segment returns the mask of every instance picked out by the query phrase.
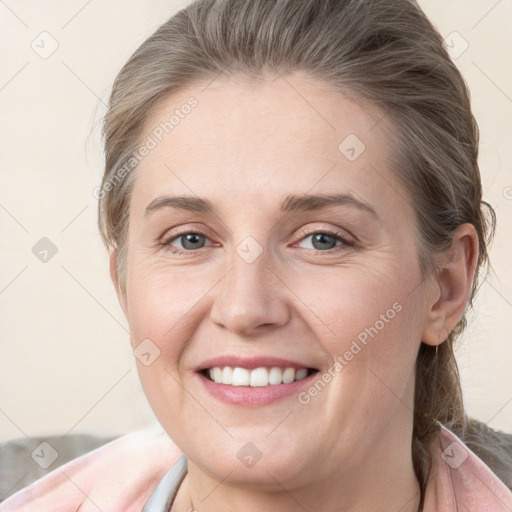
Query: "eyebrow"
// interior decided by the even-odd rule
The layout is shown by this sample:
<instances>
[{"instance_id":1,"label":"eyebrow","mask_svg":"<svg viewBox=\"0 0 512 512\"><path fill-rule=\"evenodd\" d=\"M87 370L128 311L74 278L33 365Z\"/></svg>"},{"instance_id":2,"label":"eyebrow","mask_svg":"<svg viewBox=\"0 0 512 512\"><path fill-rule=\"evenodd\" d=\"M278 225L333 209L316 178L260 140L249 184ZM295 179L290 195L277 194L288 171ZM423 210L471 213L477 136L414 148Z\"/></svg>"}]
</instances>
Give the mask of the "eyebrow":
<instances>
[{"instance_id":1,"label":"eyebrow","mask_svg":"<svg viewBox=\"0 0 512 512\"><path fill-rule=\"evenodd\" d=\"M378 218L376 211L368 204L349 193L341 193L337 194L293 194L286 197L281 204L281 211L287 213L301 211L314 211L326 208L332 206L348 205L369 213ZM145 208L145 216L161 208L175 208L205 214L215 214L215 207L209 200L192 196L163 196L155 199Z\"/></svg>"}]
</instances>

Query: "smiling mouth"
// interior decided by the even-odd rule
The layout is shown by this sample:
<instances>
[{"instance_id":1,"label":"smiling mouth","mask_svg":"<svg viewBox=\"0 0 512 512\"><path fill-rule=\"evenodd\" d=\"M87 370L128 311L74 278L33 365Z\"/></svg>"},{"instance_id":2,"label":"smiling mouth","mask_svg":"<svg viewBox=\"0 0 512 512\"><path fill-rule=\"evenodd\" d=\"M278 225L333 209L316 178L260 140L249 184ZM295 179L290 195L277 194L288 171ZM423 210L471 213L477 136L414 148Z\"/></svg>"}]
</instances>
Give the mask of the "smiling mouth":
<instances>
[{"instance_id":1,"label":"smiling mouth","mask_svg":"<svg viewBox=\"0 0 512 512\"><path fill-rule=\"evenodd\" d=\"M262 367L250 369L239 367L227 367L216 367L204 369L198 372L207 379L218 384L234 386L259 387L287 384L302 380L319 371L312 368L298 368Z\"/></svg>"}]
</instances>

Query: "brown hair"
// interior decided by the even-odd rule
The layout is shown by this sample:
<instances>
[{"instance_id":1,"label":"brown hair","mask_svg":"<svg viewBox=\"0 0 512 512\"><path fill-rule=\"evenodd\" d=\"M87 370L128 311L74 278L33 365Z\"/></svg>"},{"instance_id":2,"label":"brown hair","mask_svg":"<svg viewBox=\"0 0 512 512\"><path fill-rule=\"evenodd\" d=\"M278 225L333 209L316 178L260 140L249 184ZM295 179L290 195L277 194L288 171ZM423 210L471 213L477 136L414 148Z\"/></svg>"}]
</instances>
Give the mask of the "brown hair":
<instances>
[{"instance_id":1,"label":"brown hair","mask_svg":"<svg viewBox=\"0 0 512 512\"><path fill-rule=\"evenodd\" d=\"M222 72L253 79L296 71L303 71L339 91L373 103L385 112L397 129L394 151L396 172L413 199L417 218L420 259L424 276L435 270L434 255L450 247L453 230L463 223L473 223L479 238L478 264L469 301L470 307L478 285L478 270L488 263L487 247L494 233L495 213L483 199L478 163L478 129L471 110L469 94L463 78L444 48L443 39L413 0L199 0L178 12L141 45L124 66L115 80L104 122L106 164L99 204L99 227L106 245L117 247L121 287L123 280L130 194L134 172L126 173L114 186L104 187L117 177L140 143L144 123L164 98L197 80L212 79ZM464 409L459 375L454 354L454 342L466 325L465 315L438 350L422 342L417 359L412 453L414 466L423 496L430 467L429 444L437 432L437 420L451 429L487 461L511 488L512 455L499 451L495 432L483 424L467 418ZM502 435L501 440L512 447L512 436Z\"/></svg>"}]
</instances>

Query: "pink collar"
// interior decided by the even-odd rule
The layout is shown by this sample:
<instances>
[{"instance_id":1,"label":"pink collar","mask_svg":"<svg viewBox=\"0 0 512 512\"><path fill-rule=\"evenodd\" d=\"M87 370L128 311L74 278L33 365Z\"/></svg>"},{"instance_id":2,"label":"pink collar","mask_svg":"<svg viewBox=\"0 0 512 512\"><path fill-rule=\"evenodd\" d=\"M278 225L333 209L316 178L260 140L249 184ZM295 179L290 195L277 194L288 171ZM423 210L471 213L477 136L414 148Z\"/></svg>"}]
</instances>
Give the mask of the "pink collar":
<instances>
[{"instance_id":1,"label":"pink collar","mask_svg":"<svg viewBox=\"0 0 512 512\"><path fill-rule=\"evenodd\" d=\"M438 436L433 442L430 449L432 460L432 464L426 489L423 512L462 512L466 511L487 512L512 512L512 492L475 453L470 450L456 435L440 424L440 431Z\"/></svg>"}]
</instances>

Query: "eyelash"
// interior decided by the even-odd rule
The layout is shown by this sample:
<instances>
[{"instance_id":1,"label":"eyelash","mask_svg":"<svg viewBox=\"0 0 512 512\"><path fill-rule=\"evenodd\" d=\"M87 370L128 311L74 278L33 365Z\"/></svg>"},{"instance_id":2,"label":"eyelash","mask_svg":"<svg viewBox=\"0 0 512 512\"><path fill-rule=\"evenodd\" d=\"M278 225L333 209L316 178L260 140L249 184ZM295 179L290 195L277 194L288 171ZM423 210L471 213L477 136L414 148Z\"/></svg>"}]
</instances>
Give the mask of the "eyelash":
<instances>
[{"instance_id":1,"label":"eyelash","mask_svg":"<svg viewBox=\"0 0 512 512\"><path fill-rule=\"evenodd\" d=\"M332 254L333 251L337 251L346 250L351 247L355 246L355 242L347 240L340 232L332 231L328 229L317 229L305 232L298 242L299 242L311 236L319 234L327 235L334 238L342 243L342 245L323 251L316 249L304 249L309 253L313 252L316 254L323 253ZM204 247L194 250L187 250L177 249L171 246L170 243L188 234L192 234L202 236L208 239L208 237L204 232L193 230L195 231L183 231L180 233L174 233L163 240L160 245L164 247L167 250L174 254L190 255L196 253L201 249L206 248Z\"/></svg>"}]
</instances>

